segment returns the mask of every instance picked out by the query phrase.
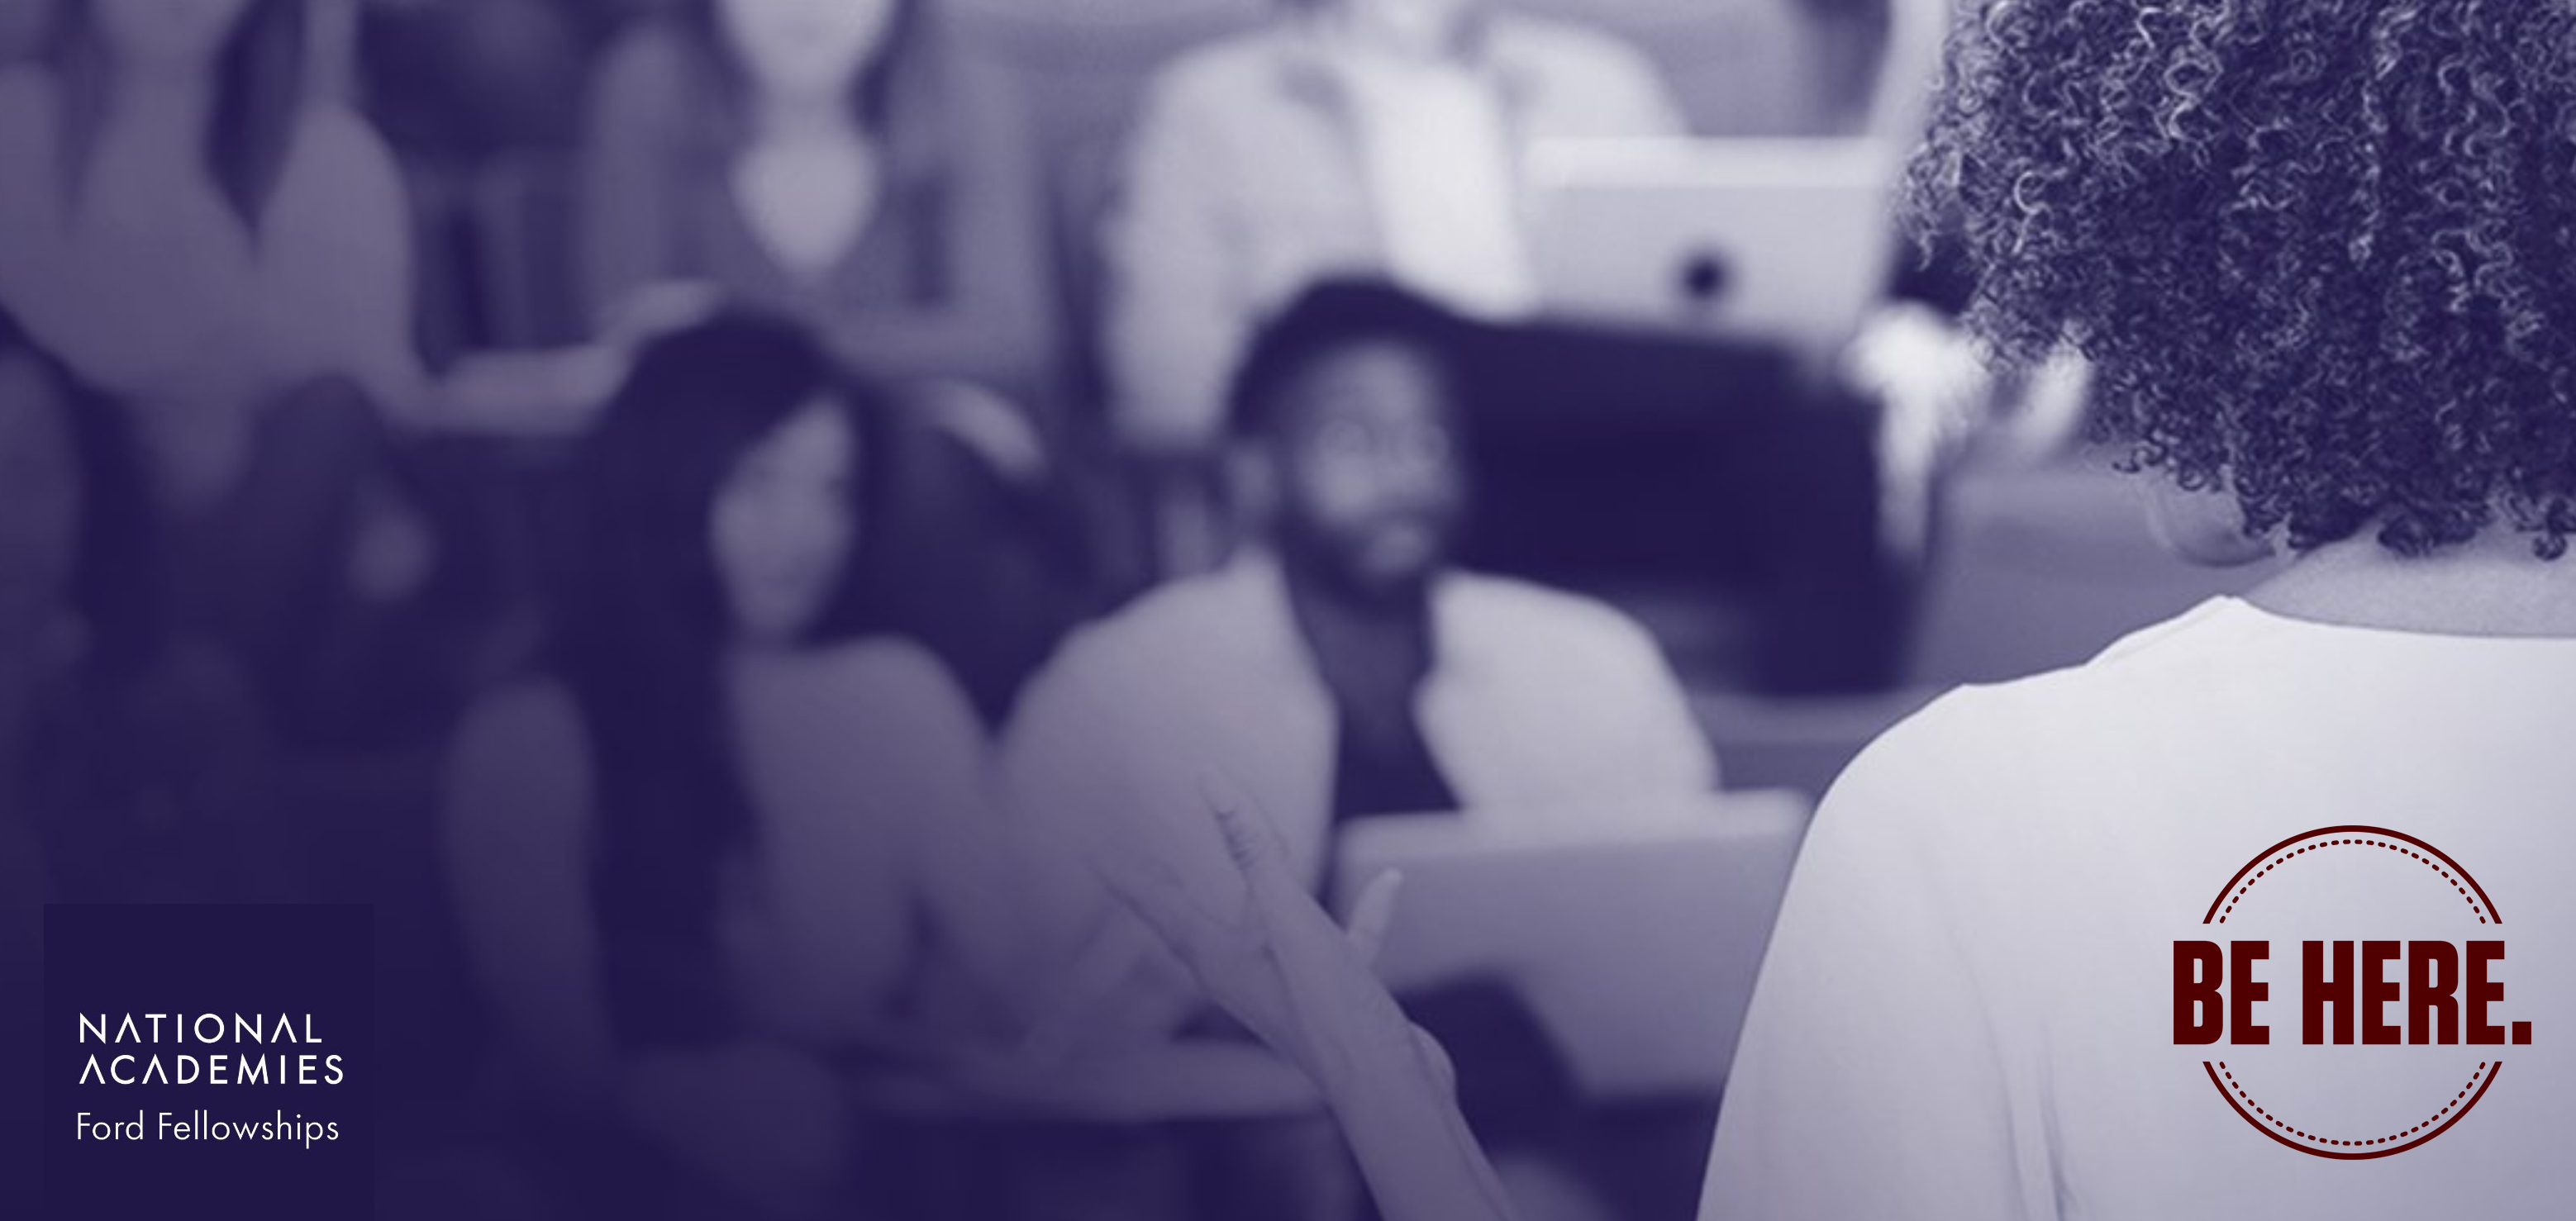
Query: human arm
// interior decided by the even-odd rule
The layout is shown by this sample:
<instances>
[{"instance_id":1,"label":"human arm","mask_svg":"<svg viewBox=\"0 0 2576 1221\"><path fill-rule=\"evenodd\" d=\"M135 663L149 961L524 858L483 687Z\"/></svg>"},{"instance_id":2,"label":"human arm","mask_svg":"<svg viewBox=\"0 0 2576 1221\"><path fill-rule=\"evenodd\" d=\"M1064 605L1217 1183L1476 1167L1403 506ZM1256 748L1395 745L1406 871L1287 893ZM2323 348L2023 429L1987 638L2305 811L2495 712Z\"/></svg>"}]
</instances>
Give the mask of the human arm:
<instances>
[{"instance_id":1,"label":"human arm","mask_svg":"<svg viewBox=\"0 0 2576 1221\"><path fill-rule=\"evenodd\" d=\"M1013 838L1034 867L1027 889L1047 950L1041 957L1035 996L1043 1018L1035 1038L1057 1059L1169 1039L1203 1003L1186 972L1106 889L1086 862L1092 848L1117 821L1165 802L1169 753L1190 706L1159 689L1160 664L1150 633L1133 633L1115 622L1077 630L1025 687L1004 732L1000 752L1001 791Z\"/></svg>"},{"instance_id":2,"label":"human arm","mask_svg":"<svg viewBox=\"0 0 2576 1221\"><path fill-rule=\"evenodd\" d=\"M1691 135L1691 126L1660 65L1640 48L1605 38L1600 52L1601 104L1598 135L1615 138L1676 138Z\"/></svg>"},{"instance_id":3,"label":"human arm","mask_svg":"<svg viewBox=\"0 0 2576 1221\"><path fill-rule=\"evenodd\" d=\"M319 106L303 118L263 222L262 236L278 335L308 377L345 377L365 390L377 410L397 418L416 416L428 403L429 382L414 342L414 235L408 196L390 148L362 117L334 106Z\"/></svg>"},{"instance_id":4,"label":"human arm","mask_svg":"<svg viewBox=\"0 0 2576 1221\"><path fill-rule=\"evenodd\" d=\"M686 39L664 24L640 26L614 43L596 72L586 104L576 172L580 212L579 287L586 318L602 333L615 331L619 320L648 291L686 275L675 256L681 194L672 178L691 104L704 100Z\"/></svg>"},{"instance_id":5,"label":"human arm","mask_svg":"<svg viewBox=\"0 0 2576 1221\"><path fill-rule=\"evenodd\" d=\"M860 1064L922 1063L978 1033L991 1038L1013 1018L1007 995L1026 945L1006 855L969 856L985 842L976 826L992 822L979 726L940 664L915 645L877 638L780 659L746 692L735 731L744 741L760 833L746 859L746 897L728 949L755 1025L771 1037ZM939 1021L915 1012L930 998L963 1003Z\"/></svg>"},{"instance_id":6,"label":"human arm","mask_svg":"<svg viewBox=\"0 0 2576 1221\"><path fill-rule=\"evenodd\" d=\"M1347 931L1335 924L1294 876L1272 823L1233 787L1216 782L1208 788L1208 804L1226 839L1231 876L1192 880L1182 859L1155 853L1148 844L1113 839L1090 858L1109 887L1173 948L1222 1007L1313 1078L1340 1126L1387 1221L1505 1221L1512 1208L1456 1105L1453 1080L1436 1044L1414 1027L1368 965L1391 917L1398 878L1382 875L1364 890Z\"/></svg>"},{"instance_id":7,"label":"human arm","mask_svg":"<svg viewBox=\"0 0 2576 1221\"><path fill-rule=\"evenodd\" d=\"M1643 796L1712 793L1721 787L1720 765L1707 733L1692 710L1688 695L1659 643L1641 626L1622 617L1604 637L1603 649L1585 677L1623 693L1603 707L1617 727L1603 738L1620 756L1605 777Z\"/></svg>"},{"instance_id":8,"label":"human arm","mask_svg":"<svg viewBox=\"0 0 2576 1221\"><path fill-rule=\"evenodd\" d=\"M1159 83L1149 99L1124 162L1117 198L1102 235L1107 293L1103 337L1112 385L1114 418L1121 440L1149 451L1185 450L1211 442L1219 420L1225 380L1251 325L1243 246L1230 232L1226 186L1233 149L1218 121L1220 103L1184 76Z\"/></svg>"},{"instance_id":9,"label":"human arm","mask_svg":"<svg viewBox=\"0 0 2576 1221\"><path fill-rule=\"evenodd\" d=\"M1460 628L1451 647L1464 659L1495 659L1493 683L1454 682L1438 673L1422 697L1424 726L1477 818L1498 826L1522 823L1535 829L1561 824L1568 811L1582 810L1584 823L1605 830L1612 824L1664 824L1679 810L1702 808L1718 787L1718 765L1709 739L1660 646L1642 626L1619 610L1589 598L1513 583L1483 586L1479 614L1455 616Z\"/></svg>"},{"instance_id":10,"label":"human arm","mask_svg":"<svg viewBox=\"0 0 2576 1221\"><path fill-rule=\"evenodd\" d=\"M600 1113L616 1106L618 1087L614 1045L599 977L600 951L588 870L591 787L578 713L568 694L557 688L532 686L496 695L469 714L459 731L446 775L439 831L442 870L472 976L512 1058L555 1102L581 1113Z\"/></svg>"},{"instance_id":11,"label":"human arm","mask_svg":"<svg viewBox=\"0 0 2576 1221\"><path fill-rule=\"evenodd\" d=\"M927 651L906 648L886 670L882 706L900 712L901 726L891 726L894 753L912 774L899 786L910 794L899 809L914 905L927 931L931 954L952 965L968 986L1005 1010L1001 1015L1016 1029L1032 1019L1031 989L1038 934L1024 891L1034 865L1003 823L985 727L954 677Z\"/></svg>"},{"instance_id":12,"label":"human arm","mask_svg":"<svg viewBox=\"0 0 2576 1221\"><path fill-rule=\"evenodd\" d=\"M1550 139L1648 139L1687 136L1690 131L1687 117L1657 61L1638 45L1589 25L1523 17L1496 25L1491 60L1502 69L1506 86L1538 92L1544 123L1531 134Z\"/></svg>"}]
</instances>

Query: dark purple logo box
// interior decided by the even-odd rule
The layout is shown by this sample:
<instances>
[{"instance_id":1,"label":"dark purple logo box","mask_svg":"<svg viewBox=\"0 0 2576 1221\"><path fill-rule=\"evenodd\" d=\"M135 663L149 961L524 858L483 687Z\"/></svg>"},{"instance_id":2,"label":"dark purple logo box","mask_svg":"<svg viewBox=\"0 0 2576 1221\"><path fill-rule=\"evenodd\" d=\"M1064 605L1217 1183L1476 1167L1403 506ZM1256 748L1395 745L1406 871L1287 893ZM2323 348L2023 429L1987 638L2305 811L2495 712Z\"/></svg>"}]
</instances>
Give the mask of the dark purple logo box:
<instances>
[{"instance_id":1,"label":"dark purple logo box","mask_svg":"<svg viewBox=\"0 0 2576 1221\"><path fill-rule=\"evenodd\" d=\"M370 1213L374 1130L373 917L364 906L50 905L45 911L41 1114L43 1217L56 1221L114 1221L181 1216L255 1216L278 1221L360 1218ZM166 1016L159 1043L82 1041L81 1015L108 1021L111 1037L130 1013L147 1040L152 1014L222 1015L223 1042L176 1041ZM195 1056L197 1083L102 1084L81 1082L94 1053L102 1070L138 1076L154 1054L174 1077L184 1072L180 1056ZM234 1043L237 1013L271 1028L282 1016L315 1043ZM231 1078L242 1054L268 1059L267 1081L210 1083L202 1077L219 1053ZM339 1084L295 1084L305 1053L313 1055L318 1083L326 1056L338 1055ZM331 1139L314 1139L311 1125L330 1125ZM275 1079L281 1054L290 1080ZM101 1136L100 1122L116 1125L115 1134Z\"/></svg>"}]
</instances>

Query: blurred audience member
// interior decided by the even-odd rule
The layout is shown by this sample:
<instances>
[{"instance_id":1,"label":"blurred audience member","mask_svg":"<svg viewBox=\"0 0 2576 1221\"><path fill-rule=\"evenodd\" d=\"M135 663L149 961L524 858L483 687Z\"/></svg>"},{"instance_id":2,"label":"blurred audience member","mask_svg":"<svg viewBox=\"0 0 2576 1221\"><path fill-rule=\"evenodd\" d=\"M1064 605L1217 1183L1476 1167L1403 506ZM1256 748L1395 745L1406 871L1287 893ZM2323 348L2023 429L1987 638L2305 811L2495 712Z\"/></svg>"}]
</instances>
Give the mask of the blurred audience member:
<instances>
[{"instance_id":1,"label":"blurred audience member","mask_svg":"<svg viewBox=\"0 0 2576 1221\"><path fill-rule=\"evenodd\" d=\"M694 0L677 18L643 23L611 50L593 87L583 170L588 308L603 325L651 291L685 284L795 315L829 339L839 354L896 381L959 376L1017 396L1043 388L1049 353L1040 189L1001 81L960 55L943 35L935 0Z\"/></svg>"},{"instance_id":2,"label":"blurred audience member","mask_svg":"<svg viewBox=\"0 0 2576 1221\"><path fill-rule=\"evenodd\" d=\"M1051 388L1052 351L1038 182L1004 83L946 38L936 0L694 0L669 19L645 22L611 51L594 88L584 176L589 306L600 321L725 298L789 314L823 337L839 357L886 377L904 396L887 435L888 509L902 524L877 555L891 626L932 645L993 719L1061 630L1072 570L1032 523L1052 508L1045 447L1022 408Z\"/></svg>"},{"instance_id":3,"label":"blurred audience member","mask_svg":"<svg viewBox=\"0 0 2576 1221\"><path fill-rule=\"evenodd\" d=\"M0 76L0 148L16 171L0 190L0 299L90 382L130 400L167 492L183 510L218 500L245 464L261 409L295 388L334 376L352 381L387 411L414 405L421 375L409 342L409 235L399 177L386 149L360 118L311 99L304 64L307 6L299 0L214 0L181 6L147 0L101 0L62 8L45 63Z\"/></svg>"},{"instance_id":4,"label":"blurred audience member","mask_svg":"<svg viewBox=\"0 0 2576 1221\"><path fill-rule=\"evenodd\" d=\"M1278 821L1298 871L1324 887L1337 826L1371 816L1464 811L1472 819L1631 818L1656 799L1713 790L1717 768L1676 679L1646 632L1611 608L1567 593L1455 571L1447 560L1466 499L1450 358L1465 324L1428 302L1386 286L1337 282L1312 289L1257 338L1233 389L1232 474L1264 532L1260 543L1219 572L1174 583L1077 636L1033 683L1007 735L1004 766L1013 806L1039 834L1082 844L1137 809L1222 857L1198 785L1211 770L1239 781ZM1547 1041L1516 1001L1479 987L1429 1001L1422 1012L1480 1087L1502 1081L1483 1120L1505 1142L1573 1105ZM1074 896L1065 927L1096 933L1082 952L1086 981L1148 1038L1196 1026L1201 1001L1177 962L1137 936L1142 929ZM1304 1182L1261 1187L1297 1196L1332 1180L1309 1167Z\"/></svg>"},{"instance_id":5,"label":"blurred audience member","mask_svg":"<svg viewBox=\"0 0 2576 1221\"><path fill-rule=\"evenodd\" d=\"M7 627L0 635L0 790L13 819L24 817L41 845L49 897L68 902L166 902L277 899L288 855L263 787L266 751L257 710L224 656L195 644L170 624L164 604L157 531L139 460L116 406L85 392L0 316L0 610Z\"/></svg>"},{"instance_id":6,"label":"blurred audience member","mask_svg":"<svg viewBox=\"0 0 2576 1221\"><path fill-rule=\"evenodd\" d=\"M361 119L313 96L305 63L308 7L297 0L214 0L181 6L144 0L105 0L61 8L45 61L0 74L0 156L19 171L0 183L0 301L85 381L125 403L146 456L147 496L169 520L172 610L238 650L270 700L296 684L319 619L353 602L398 600L419 588L436 562L431 533L390 471L385 416L408 414L423 403L423 376L411 344L409 228L399 178L385 149Z\"/></svg>"},{"instance_id":7,"label":"blurred audience member","mask_svg":"<svg viewBox=\"0 0 2576 1221\"><path fill-rule=\"evenodd\" d=\"M1312 283L1338 274L1381 274L1462 311L1505 315L1533 307L1537 293L1525 231L1524 153L1545 138L1677 135L1684 125L1655 70L1641 54L1602 35L1508 12L1488 0L1281 0L1270 28L1200 50L1168 69L1155 87L1129 159L1124 199L1106 234L1113 286L1106 335L1119 428L1133 444L1188 449L1209 443L1222 425L1224 383L1259 320Z\"/></svg>"},{"instance_id":8,"label":"blurred audience member","mask_svg":"<svg viewBox=\"0 0 2576 1221\"><path fill-rule=\"evenodd\" d=\"M724 315L649 346L579 459L579 512L549 668L484 703L462 731L451 770L443 851L469 954L507 1059L547 1113L603 1121L674 1156L690 1178L732 1197L711 1209L805 1213L834 1195L853 1147L840 1091L819 1058L904 1059L933 1054L967 1015L1001 1030L1014 1012L996 991L1020 981L1015 898L987 796L982 734L967 701L936 662L910 645L859 636L851 557L878 525L879 393L838 375L818 348L787 323ZM657 1188L611 1162L608 1176L649 1197Z\"/></svg>"}]
</instances>

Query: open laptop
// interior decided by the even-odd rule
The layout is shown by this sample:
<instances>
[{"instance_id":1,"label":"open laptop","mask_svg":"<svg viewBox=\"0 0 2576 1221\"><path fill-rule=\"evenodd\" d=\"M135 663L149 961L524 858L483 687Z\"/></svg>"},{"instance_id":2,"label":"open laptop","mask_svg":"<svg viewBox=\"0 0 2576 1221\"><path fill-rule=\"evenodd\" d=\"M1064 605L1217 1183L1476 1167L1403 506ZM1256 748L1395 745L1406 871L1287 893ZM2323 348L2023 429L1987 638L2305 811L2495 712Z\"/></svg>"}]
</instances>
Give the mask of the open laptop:
<instances>
[{"instance_id":1,"label":"open laptop","mask_svg":"<svg viewBox=\"0 0 2576 1221\"><path fill-rule=\"evenodd\" d=\"M1866 139L1605 139L1545 141L1534 149L1527 169L1535 198L1533 250L1545 313L1570 319L1660 329L1700 330L1779 340L1819 353L1836 350L1887 286L1896 252L1895 188L1903 157L1889 142Z\"/></svg>"},{"instance_id":2,"label":"open laptop","mask_svg":"<svg viewBox=\"0 0 2576 1221\"><path fill-rule=\"evenodd\" d=\"M1346 910L1358 887L1387 867L1402 869L1406 879L1378 972L1398 994L1470 977L1499 978L1515 987L1564 1050L1578 1083L1594 1098L1647 1097L1716 1092L1724 1081L1759 966L1811 808L1803 794L1784 791L1714 795L1609 821L1569 816L1535 832L1529 820L1447 815L1367 819L1347 826L1340 837L1335 903Z\"/></svg>"}]
</instances>

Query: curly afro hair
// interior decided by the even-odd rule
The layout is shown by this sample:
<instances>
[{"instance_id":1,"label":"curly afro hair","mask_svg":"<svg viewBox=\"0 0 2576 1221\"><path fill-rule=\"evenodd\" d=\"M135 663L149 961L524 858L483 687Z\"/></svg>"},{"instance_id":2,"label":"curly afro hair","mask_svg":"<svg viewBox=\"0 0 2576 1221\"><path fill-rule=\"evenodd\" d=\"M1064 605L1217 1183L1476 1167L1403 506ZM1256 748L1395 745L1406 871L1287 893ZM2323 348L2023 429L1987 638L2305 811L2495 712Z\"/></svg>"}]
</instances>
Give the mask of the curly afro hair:
<instances>
[{"instance_id":1,"label":"curly afro hair","mask_svg":"<svg viewBox=\"0 0 2576 1221\"><path fill-rule=\"evenodd\" d=\"M2069 341L2098 366L2094 434L2190 488L2228 488L2242 505L2249 533L2279 533L2302 551L2374 530L2381 545L2410 556L2461 543L2500 522L2532 535L2537 554L2557 559L2576 527L2576 9L2572 0L1962 0L1929 142L1911 169L1911 211L1919 224L1957 225L1980 280L1969 323L2012 361Z\"/></svg>"}]
</instances>

